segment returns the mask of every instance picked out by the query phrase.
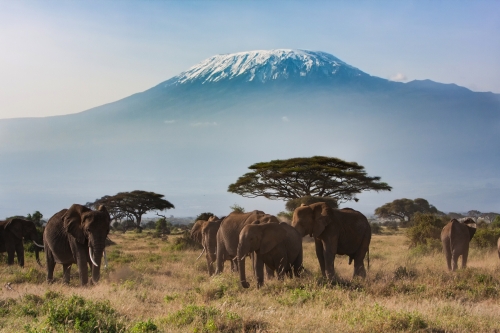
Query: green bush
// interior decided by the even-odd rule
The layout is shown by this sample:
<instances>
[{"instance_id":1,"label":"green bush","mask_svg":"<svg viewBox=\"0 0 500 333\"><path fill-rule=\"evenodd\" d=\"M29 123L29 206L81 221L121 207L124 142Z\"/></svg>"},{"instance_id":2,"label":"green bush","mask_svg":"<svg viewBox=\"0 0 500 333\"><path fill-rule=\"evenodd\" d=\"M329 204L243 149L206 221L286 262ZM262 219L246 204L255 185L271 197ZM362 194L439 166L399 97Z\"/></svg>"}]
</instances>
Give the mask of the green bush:
<instances>
[{"instance_id":1,"label":"green bush","mask_svg":"<svg viewBox=\"0 0 500 333\"><path fill-rule=\"evenodd\" d=\"M497 246L497 241L500 236L500 228L484 228L482 229L477 229L475 234L471 241L472 246L480 248L489 248Z\"/></svg>"},{"instance_id":2,"label":"green bush","mask_svg":"<svg viewBox=\"0 0 500 333\"><path fill-rule=\"evenodd\" d=\"M190 233L189 231L185 231L180 237L176 237L174 242L171 247L172 250L177 251L181 251L191 249L201 249L203 248L201 244L197 243L196 241L191 238Z\"/></svg>"},{"instance_id":3,"label":"green bush","mask_svg":"<svg viewBox=\"0 0 500 333\"><path fill-rule=\"evenodd\" d=\"M152 332L150 333L158 332L158 327L149 319L145 322L142 321L137 323L131 328L130 332L133 333L147 333Z\"/></svg>"},{"instance_id":4,"label":"green bush","mask_svg":"<svg viewBox=\"0 0 500 333\"><path fill-rule=\"evenodd\" d=\"M439 217L435 215L431 214L416 213L414 216L413 225L406 230L406 234L409 239L410 243L410 247L415 247L422 244L425 245L428 243L427 239L440 239L440 235L441 231L445 224L445 222Z\"/></svg>"},{"instance_id":5,"label":"green bush","mask_svg":"<svg viewBox=\"0 0 500 333\"><path fill-rule=\"evenodd\" d=\"M371 223L370 224L372 234L380 234L381 232L381 227L379 223L373 222Z\"/></svg>"}]
</instances>

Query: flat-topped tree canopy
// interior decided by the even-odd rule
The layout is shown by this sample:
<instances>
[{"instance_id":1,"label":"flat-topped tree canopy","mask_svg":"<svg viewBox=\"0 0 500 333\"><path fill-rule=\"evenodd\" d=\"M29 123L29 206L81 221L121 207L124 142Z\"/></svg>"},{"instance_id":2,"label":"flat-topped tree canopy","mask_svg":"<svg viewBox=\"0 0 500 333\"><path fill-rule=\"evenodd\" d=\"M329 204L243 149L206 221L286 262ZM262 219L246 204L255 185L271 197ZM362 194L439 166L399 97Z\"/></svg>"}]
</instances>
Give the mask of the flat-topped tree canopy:
<instances>
[{"instance_id":1,"label":"flat-topped tree canopy","mask_svg":"<svg viewBox=\"0 0 500 333\"><path fill-rule=\"evenodd\" d=\"M120 192L112 196L107 195L93 202L85 204L90 207L97 207L100 205L104 205L107 209L112 219L118 219L134 217L136 222L136 227L140 229L140 224L142 219L142 215L150 211L162 211L168 209L175 208L173 204L164 199L164 195L152 192L137 190L130 192Z\"/></svg>"},{"instance_id":2,"label":"flat-topped tree canopy","mask_svg":"<svg viewBox=\"0 0 500 333\"><path fill-rule=\"evenodd\" d=\"M307 196L335 198L338 203L354 200L358 201L355 195L365 191L389 191L393 188L386 183L380 181L380 177L369 177L363 167L355 162L348 162L334 157L314 156L307 158L293 158L285 160L273 160L269 162L261 162L253 164L248 168L253 171L242 175L234 184L229 185L228 192L235 193L249 198L264 197L271 199L289 200Z\"/></svg>"}]
</instances>

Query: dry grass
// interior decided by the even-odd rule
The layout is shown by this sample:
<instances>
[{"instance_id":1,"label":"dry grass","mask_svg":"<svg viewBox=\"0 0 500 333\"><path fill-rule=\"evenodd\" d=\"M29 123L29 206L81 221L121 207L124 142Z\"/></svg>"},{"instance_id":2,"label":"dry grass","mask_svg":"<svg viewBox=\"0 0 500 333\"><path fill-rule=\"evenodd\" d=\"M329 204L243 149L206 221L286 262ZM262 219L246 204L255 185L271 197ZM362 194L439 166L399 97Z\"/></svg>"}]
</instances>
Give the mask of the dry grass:
<instances>
[{"instance_id":1,"label":"dry grass","mask_svg":"<svg viewBox=\"0 0 500 333\"><path fill-rule=\"evenodd\" d=\"M118 244L109 248L109 269L104 272L99 285L83 288L78 286L78 277L75 265L70 287L61 284L61 266L56 267L56 284L46 285L44 269L37 267L34 258L27 258L26 268L0 266L2 292L0 296L0 332L100 332L75 326L77 319L70 319L71 311L78 311L69 306L75 302L83 305L91 315L94 312L105 314L98 320L102 332L500 332L500 262L495 252L471 250L468 269L453 273L447 272L444 257L441 253L424 255L408 249L405 237L400 232L393 235L374 235L370 249L370 269L366 280L351 280L353 267L348 265L347 257L336 257L336 270L339 282L330 286L321 277L312 241L304 238L304 265L308 271L299 279L269 280L259 291L253 278L250 278L251 287L246 290L240 287L237 275L228 271L228 266L222 275L208 278L205 261L195 260L199 253L193 250L173 251L174 236L168 242L144 234L111 234L109 237ZM72 309L69 313L55 315L54 309ZM55 320L61 317L62 324L54 324ZM106 319L114 326L104 326ZM10 282L10 290L5 285Z\"/></svg>"}]
</instances>

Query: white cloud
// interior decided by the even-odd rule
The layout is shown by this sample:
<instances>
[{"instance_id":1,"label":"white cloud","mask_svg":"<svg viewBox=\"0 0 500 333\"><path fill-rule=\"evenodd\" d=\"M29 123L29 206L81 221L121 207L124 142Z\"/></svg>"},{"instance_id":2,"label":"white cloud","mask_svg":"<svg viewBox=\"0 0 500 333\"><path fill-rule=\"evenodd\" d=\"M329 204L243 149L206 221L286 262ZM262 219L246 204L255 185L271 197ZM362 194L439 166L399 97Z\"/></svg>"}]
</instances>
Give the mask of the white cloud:
<instances>
[{"instance_id":1,"label":"white cloud","mask_svg":"<svg viewBox=\"0 0 500 333\"><path fill-rule=\"evenodd\" d=\"M286 116L284 116L281 118L283 122L289 122L290 121L288 117Z\"/></svg>"},{"instance_id":2,"label":"white cloud","mask_svg":"<svg viewBox=\"0 0 500 333\"><path fill-rule=\"evenodd\" d=\"M176 122L176 120L165 120L164 123L167 124L172 124Z\"/></svg>"},{"instance_id":3,"label":"white cloud","mask_svg":"<svg viewBox=\"0 0 500 333\"><path fill-rule=\"evenodd\" d=\"M408 81L408 79L406 75L401 73L397 73L389 78L391 81L402 82Z\"/></svg>"},{"instance_id":4,"label":"white cloud","mask_svg":"<svg viewBox=\"0 0 500 333\"><path fill-rule=\"evenodd\" d=\"M196 123L191 123L191 126L196 127L206 127L213 126L217 126L219 125L215 122L198 122Z\"/></svg>"}]
</instances>

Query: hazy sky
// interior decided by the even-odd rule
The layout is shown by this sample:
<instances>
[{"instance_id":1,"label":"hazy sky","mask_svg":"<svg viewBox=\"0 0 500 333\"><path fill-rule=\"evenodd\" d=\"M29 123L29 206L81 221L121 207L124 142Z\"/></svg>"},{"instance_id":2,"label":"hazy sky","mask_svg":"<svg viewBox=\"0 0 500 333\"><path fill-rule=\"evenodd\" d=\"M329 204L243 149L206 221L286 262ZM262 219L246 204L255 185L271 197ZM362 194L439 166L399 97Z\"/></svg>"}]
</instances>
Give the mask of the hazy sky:
<instances>
[{"instance_id":1,"label":"hazy sky","mask_svg":"<svg viewBox=\"0 0 500 333\"><path fill-rule=\"evenodd\" d=\"M500 1L357 1L353 2L287 1L106 1L0 1L0 118L44 116L73 113L110 102L147 89L187 69L205 58L217 54L261 49L294 48L325 51L372 75L400 80L428 79L445 83L455 83L477 91L500 92Z\"/></svg>"}]
</instances>

